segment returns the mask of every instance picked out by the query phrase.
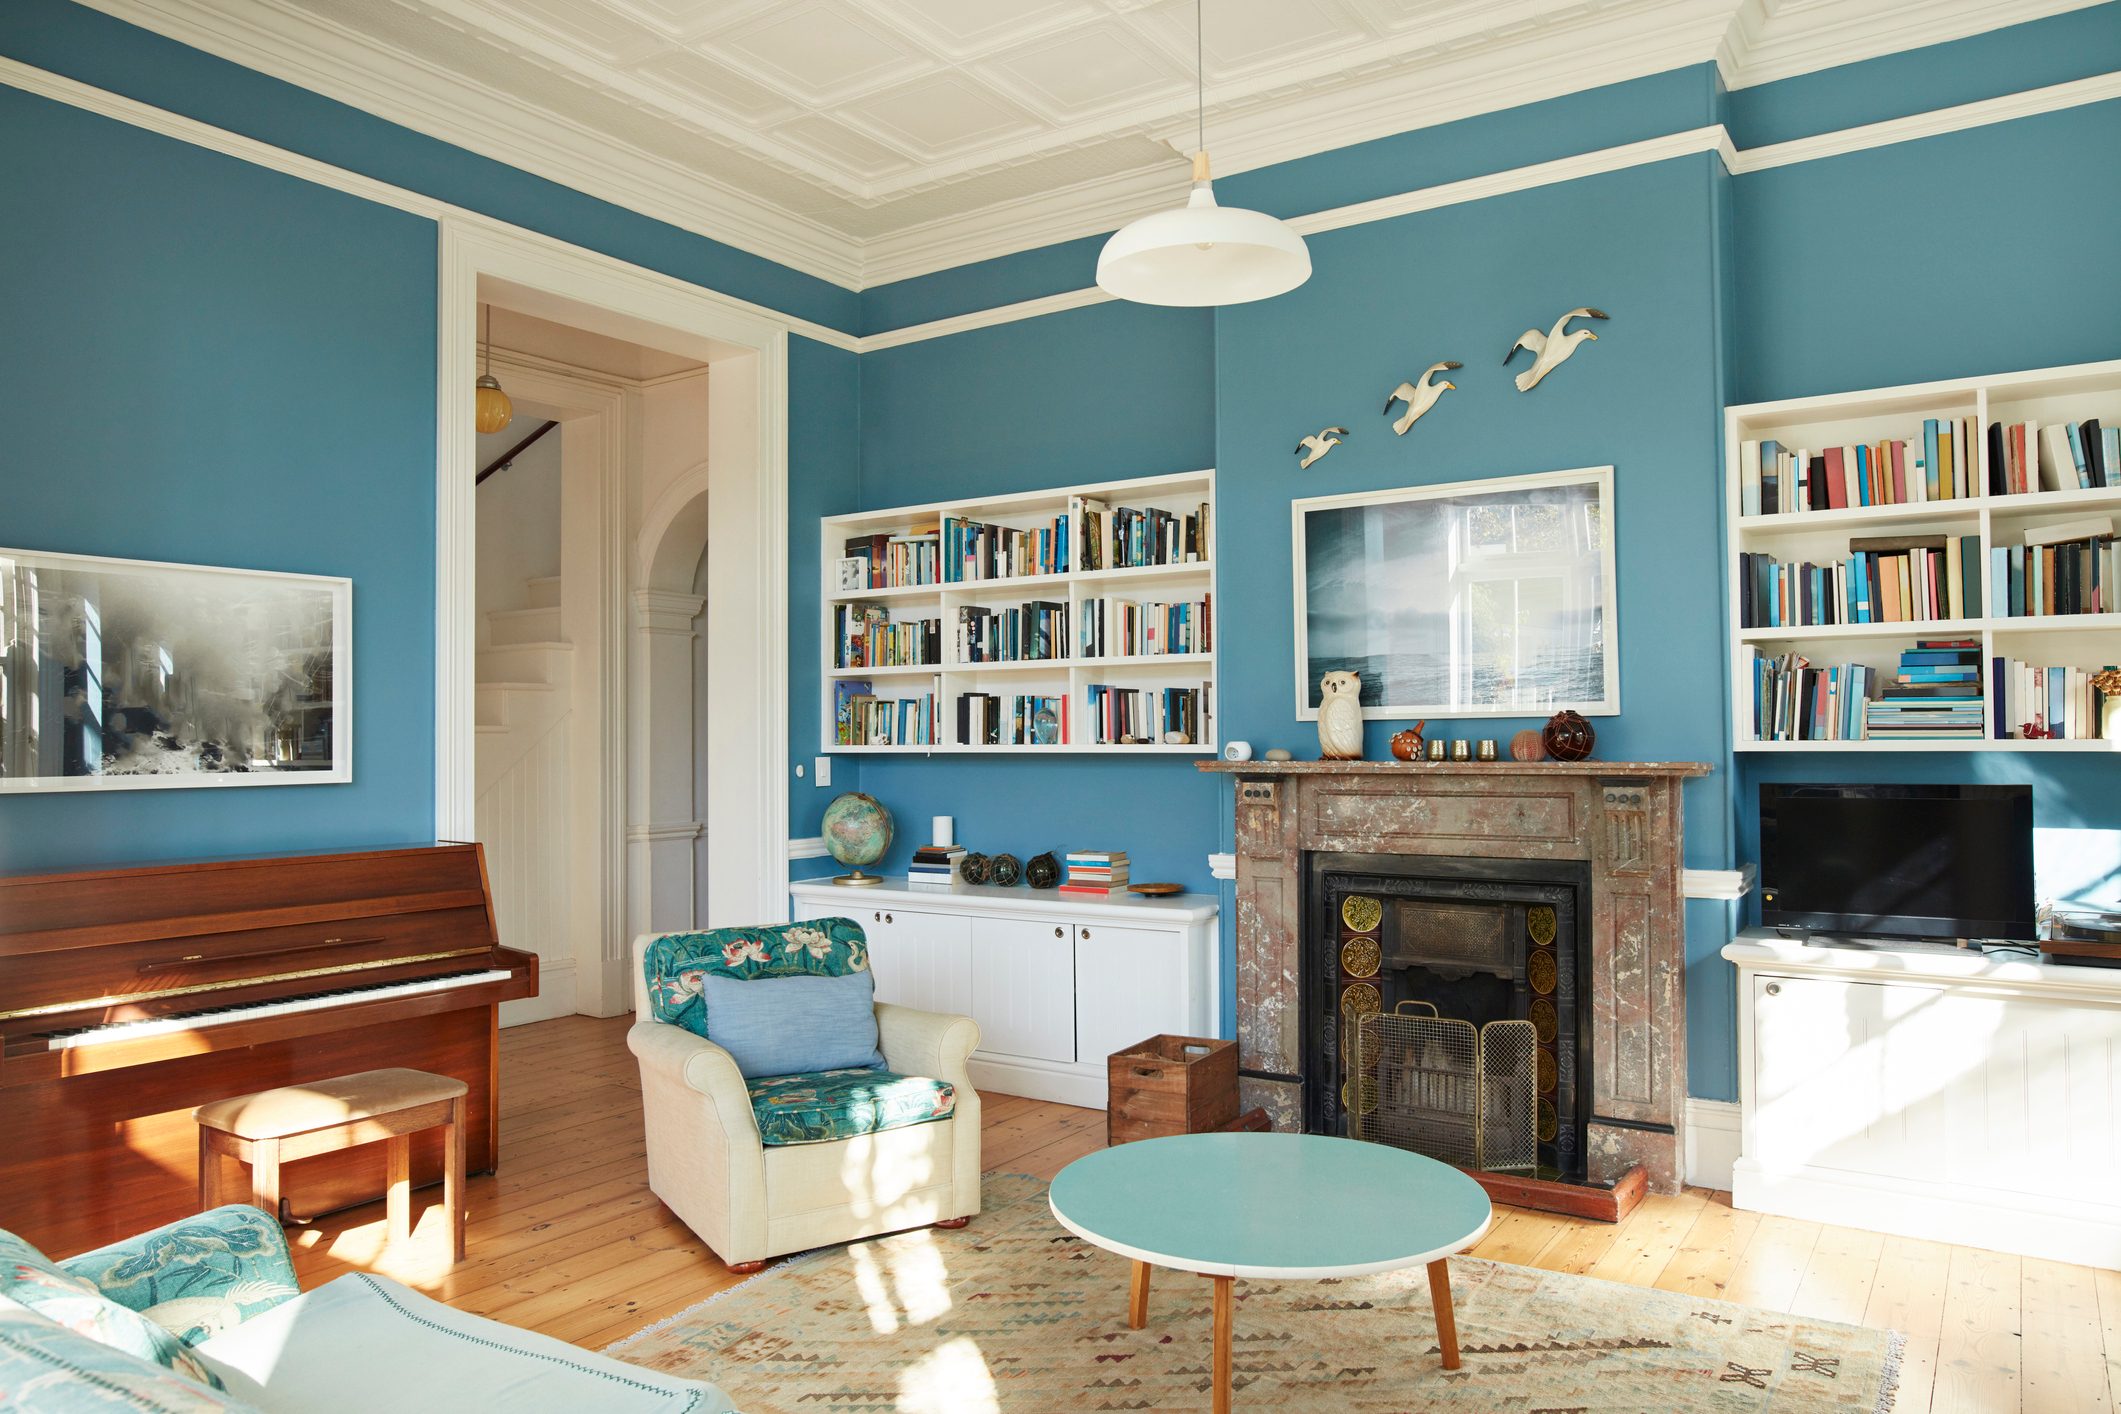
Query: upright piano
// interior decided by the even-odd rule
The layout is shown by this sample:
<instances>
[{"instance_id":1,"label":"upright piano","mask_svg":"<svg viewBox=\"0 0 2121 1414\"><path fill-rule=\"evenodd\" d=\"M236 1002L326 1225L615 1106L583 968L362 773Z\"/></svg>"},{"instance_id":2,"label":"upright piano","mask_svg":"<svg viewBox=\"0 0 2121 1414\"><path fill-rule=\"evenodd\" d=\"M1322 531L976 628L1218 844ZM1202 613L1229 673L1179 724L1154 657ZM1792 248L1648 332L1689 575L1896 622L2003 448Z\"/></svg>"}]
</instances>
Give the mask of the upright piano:
<instances>
[{"instance_id":1,"label":"upright piano","mask_svg":"<svg viewBox=\"0 0 2121 1414\"><path fill-rule=\"evenodd\" d=\"M189 862L55 874L0 876L0 1225L57 1256L88 1249L194 1212L197 1200L195 1105L220 1098L388 1065L453 1075L467 1083L467 1171L490 1172L498 1162L497 1045L499 1003L537 994L537 957L499 946L481 846L437 844L330 854ZM384 1191L382 1145L290 1163L282 1180L287 1215L298 1219L376 1198ZM440 1132L415 1141L415 1182L433 1182L441 1172Z\"/></svg>"}]
</instances>

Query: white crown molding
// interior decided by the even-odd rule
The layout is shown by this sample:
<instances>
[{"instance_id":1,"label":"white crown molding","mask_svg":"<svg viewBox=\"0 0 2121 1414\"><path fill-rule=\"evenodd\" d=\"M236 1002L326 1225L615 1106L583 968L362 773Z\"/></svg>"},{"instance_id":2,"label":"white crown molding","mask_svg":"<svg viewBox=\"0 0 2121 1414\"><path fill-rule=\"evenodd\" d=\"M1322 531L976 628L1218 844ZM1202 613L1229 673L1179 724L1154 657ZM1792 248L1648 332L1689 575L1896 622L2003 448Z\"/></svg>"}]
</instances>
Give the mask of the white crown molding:
<instances>
[{"instance_id":1,"label":"white crown molding","mask_svg":"<svg viewBox=\"0 0 2121 1414\"><path fill-rule=\"evenodd\" d=\"M1095 286L990 308L865 336L860 341L860 352L867 353L899 346L1110 301L1114 297Z\"/></svg>"},{"instance_id":2,"label":"white crown molding","mask_svg":"<svg viewBox=\"0 0 2121 1414\"><path fill-rule=\"evenodd\" d=\"M789 860L829 857L829 851L822 836L791 838L788 842L787 852Z\"/></svg>"},{"instance_id":3,"label":"white crown molding","mask_svg":"<svg viewBox=\"0 0 2121 1414\"><path fill-rule=\"evenodd\" d=\"M1715 56L1728 87L1743 88L1963 38L2002 27L2017 25L2100 4L2105 0L1877 0L1862 6L1838 7L1825 20L1808 23L1803 10L1785 5L1771 18L1764 0L1742 0Z\"/></svg>"},{"instance_id":4,"label":"white crown molding","mask_svg":"<svg viewBox=\"0 0 2121 1414\"><path fill-rule=\"evenodd\" d=\"M2121 72L2114 72L1980 101L1740 151L1732 171L1742 173L1758 171L1995 124L2121 97Z\"/></svg>"},{"instance_id":5,"label":"white crown molding","mask_svg":"<svg viewBox=\"0 0 2121 1414\"><path fill-rule=\"evenodd\" d=\"M335 190L430 219L508 237L524 249L593 260L609 270L654 283L685 299L705 298L776 328L850 351L859 351L860 341L856 336L653 270L412 191L0 56L1 84Z\"/></svg>"},{"instance_id":6,"label":"white crown molding","mask_svg":"<svg viewBox=\"0 0 2121 1414\"><path fill-rule=\"evenodd\" d=\"M839 232L710 178L426 64L307 11L300 19L250 5L241 16L208 0L79 0L113 17L338 101L420 133L852 290L860 287L860 254Z\"/></svg>"}]
</instances>

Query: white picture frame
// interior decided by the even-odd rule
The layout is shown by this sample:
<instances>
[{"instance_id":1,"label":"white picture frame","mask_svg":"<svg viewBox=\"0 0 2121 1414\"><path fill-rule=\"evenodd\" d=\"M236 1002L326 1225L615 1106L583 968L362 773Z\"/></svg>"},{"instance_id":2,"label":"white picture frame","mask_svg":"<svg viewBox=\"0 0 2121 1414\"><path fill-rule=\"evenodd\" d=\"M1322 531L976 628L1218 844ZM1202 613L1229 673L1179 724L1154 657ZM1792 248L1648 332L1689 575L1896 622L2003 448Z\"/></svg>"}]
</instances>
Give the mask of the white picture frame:
<instances>
[{"instance_id":1,"label":"white picture frame","mask_svg":"<svg viewBox=\"0 0 2121 1414\"><path fill-rule=\"evenodd\" d=\"M835 584L837 592L844 593L860 592L870 588L870 560L864 556L847 556L837 560Z\"/></svg>"},{"instance_id":2,"label":"white picture frame","mask_svg":"<svg viewBox=\"0 0 2121 1414\"><path fill-rule=\"evenodd\" d=\"M1363 674L1362 716L1371 720L1544 717L1567 707L1590 717L1620 712L1612 466L1600 466L1292 501L1295 703L1298 720L1317 720L1319 678L1327 671L1355 669Z\"/></svg>"},{"instance_id":3,"label":"white picture frame","mask_svg":"<svg viewBox=\"0 0 2121 1414\"><path fill-rule=\"evenodd\" d=\"M0 548L0 794L349 783L353 780L351 578ZM98 688L93 697L82 687L91 658Z\"/></svg>"}]
</instances>

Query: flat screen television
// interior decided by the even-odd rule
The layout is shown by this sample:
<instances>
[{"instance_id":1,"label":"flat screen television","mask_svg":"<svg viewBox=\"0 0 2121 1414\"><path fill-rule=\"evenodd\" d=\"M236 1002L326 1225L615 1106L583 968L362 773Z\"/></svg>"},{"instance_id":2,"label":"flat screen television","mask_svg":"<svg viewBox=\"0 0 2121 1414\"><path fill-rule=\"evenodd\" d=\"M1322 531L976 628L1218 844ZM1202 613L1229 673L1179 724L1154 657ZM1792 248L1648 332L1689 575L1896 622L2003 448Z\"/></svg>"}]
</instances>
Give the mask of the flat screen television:
<instances>
[{"instance_id":1,"label":"flat screen television","mask_svg":"<svg viewBox=\"0 0 2121 1414\"><path fill-rule=\"evenodd\" d=\"M1894 937L2031 941L2036 937L2031 788L2019 785L1763 784L1760 789L1762 923L1772 928Z\"/></svg>"}]
</instances>

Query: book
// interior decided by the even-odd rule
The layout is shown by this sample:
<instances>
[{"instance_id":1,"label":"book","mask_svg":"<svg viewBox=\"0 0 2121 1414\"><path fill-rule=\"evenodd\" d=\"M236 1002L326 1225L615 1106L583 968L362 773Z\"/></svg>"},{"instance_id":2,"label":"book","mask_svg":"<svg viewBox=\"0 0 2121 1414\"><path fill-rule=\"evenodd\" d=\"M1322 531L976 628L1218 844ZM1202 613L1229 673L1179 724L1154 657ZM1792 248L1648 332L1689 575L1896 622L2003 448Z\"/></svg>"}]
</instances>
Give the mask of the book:
<instances>
[{"instance_id":1,"label":"book","mask_svg":"<svg viewBox=\"0 0 2121 1414\"><path fill-rule=\"evenodd\" d=\"M2111 517L2088 517L2050 525L2031 527L2025 531L2024 538L2028 546L2043 546L2054 545L2067 541L2090 540L2113 535L2113 523Z\"/></svg>"}]
</instances>

